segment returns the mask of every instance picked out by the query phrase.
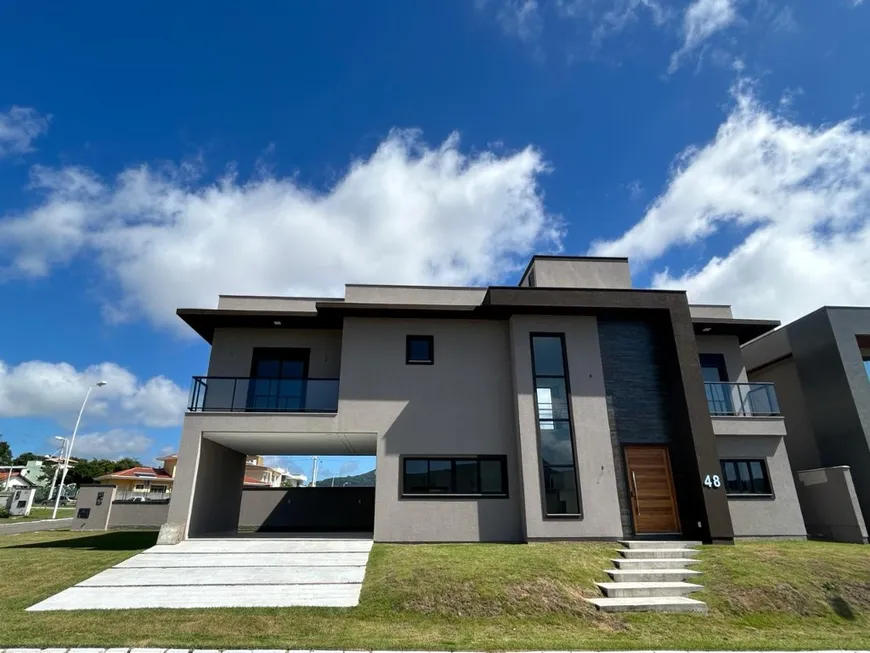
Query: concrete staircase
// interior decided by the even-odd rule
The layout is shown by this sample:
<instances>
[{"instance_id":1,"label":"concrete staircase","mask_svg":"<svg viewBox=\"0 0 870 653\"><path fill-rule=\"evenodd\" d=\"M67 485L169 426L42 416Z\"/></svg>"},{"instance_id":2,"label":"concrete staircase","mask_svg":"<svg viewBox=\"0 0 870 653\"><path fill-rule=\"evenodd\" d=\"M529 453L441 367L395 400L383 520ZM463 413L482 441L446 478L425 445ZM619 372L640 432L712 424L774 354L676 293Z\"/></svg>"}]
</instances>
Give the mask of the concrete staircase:
<instances>
[{"instance_id":1,"label":"concrete staircase","mask_svg":"<svg viewBox=\"0 0 870 653\"><path fill-rule=\"evenodd\" d=\"M700 576L700 572L687 568L696 561L698 542L674 541L619 541L623 548L618 551L620 557L612 560L616 568L605 571L613 582L596 583L605 598L586 599L604 612L632 612L647 611L680 613L685 612L707 613L707 606L704 602L688 598L689 593L700 590L703 586L688 581Z\"/></svg>"}]
</instances>

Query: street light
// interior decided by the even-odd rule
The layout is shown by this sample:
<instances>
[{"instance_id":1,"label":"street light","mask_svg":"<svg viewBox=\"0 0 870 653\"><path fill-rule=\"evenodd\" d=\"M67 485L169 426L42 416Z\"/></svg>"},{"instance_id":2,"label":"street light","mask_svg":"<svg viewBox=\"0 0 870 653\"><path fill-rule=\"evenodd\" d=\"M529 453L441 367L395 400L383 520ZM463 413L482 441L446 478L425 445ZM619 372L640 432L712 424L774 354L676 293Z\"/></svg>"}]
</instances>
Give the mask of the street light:
<instances>
[{"instance_id":1,"label":"street light","mask_svg":"<svg viewBox=\"0 0 870 653\"><path fill-rule=\"evenodd\" d=\"M58 464L55 464L54 472L50 488L48 500L49 502L54 496L55 485L60 467ZM54 436L54 439L62 442L62 446L60 454L60 459L64 458L69 441L69 439L61 436Z\"/></svg>"},{"instance_id":2,"label":"street light","mask_svg":"<svg viewBox=\"0 0 870 653\"><path fill-rule=\"evenodd\" d=\"M63 491L65 479L69 468L71 453L81 418L91 392L94 387L102 387L106 385L106 381L101 380L96 383L89 386L85 396L68 446L66 450L65 460L57 495L55 501L52 517L52 519L56 519L60 498Z\"/></svg>"}]
</instances>

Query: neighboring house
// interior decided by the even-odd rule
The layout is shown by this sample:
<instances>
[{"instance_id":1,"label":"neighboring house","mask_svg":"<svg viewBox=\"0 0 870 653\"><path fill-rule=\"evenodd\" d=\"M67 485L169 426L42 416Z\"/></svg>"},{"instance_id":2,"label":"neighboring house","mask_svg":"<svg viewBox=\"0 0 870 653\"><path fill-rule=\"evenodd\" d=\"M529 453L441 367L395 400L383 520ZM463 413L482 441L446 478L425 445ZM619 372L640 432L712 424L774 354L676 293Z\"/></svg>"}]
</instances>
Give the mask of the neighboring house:
<instances>
[{"instance_id":1,"label":"neighboring house","mask_svg":"<svg viewBox=\"0 0 870 653\"><path fill-rule=\"evenodd\" d=\"M4 471L0 471L0 491L11 489L15 489L35 487L37 484L21 474L21 470L17 470L9 471L8 469Z\"/></svg>"},{"instance_id":2,"label":"neighboring house","mask_svg":"<svg viewBox=\"0 0 870 653\"><path fill-rule=\"evenodd\" d=\"M865 523L870 523L870 307L823 307L744 346L743 353L751 380L775 382L780 404L788 429L787 448L792 467L797 473L802 505L810 534L852 541L867 539ZM856 515L863 513L863 525L847 510L857 501Z\"/></svg>"},{"instance_id":3,"label":"neighboring house","mask_svg":"<svg viewBox=\"0 0 870 653\"><path fill-rule=\"evenodd\" d=\"M135 467L94 478L98 484L113 485L117 488L115 496L117 500L164 500L169 498L173 488L174 478L165 468L143 467Z\"/></svg>"},{"instance_id":4,"label":"neighboring house","mask_svg":"<svg viewBox=\"0 0 870 653\"><path fill-rule=\"evenodd\" d=\"M217 309L179 309L178 315L212 346L207 376L195 377L183 429L173 502L159 541L169 543L192 536L236 531L247 459L251 455L376 455L373 512L366 517L377 541L525 541L555 539L594 539L665 535L727 543L738 537L806 537L784 441L786 432L772 385L748 383L739 345L775 329L777 321L734 319L728 306L690 306L683 291L632 289L628 259L537 256L530 261L518 287L443 287L346 285L344 298L220 296ZM340 501L359 524L365 497L347 503L352 487L304 489L306 506L319 501L312 515L340 513Z\"/></svg>"},{"instance_id":5,"label":"neighboring house","mask_svg":"<svg viewBox=\"0 0 870 653\"><path fill-rule=\"evenodd\" d=\"M245 485L259 485L269 487L280 487L282 483L282 472L265 465L261 455L247 456L245 468Z\"/></svg>"}]
</instances>

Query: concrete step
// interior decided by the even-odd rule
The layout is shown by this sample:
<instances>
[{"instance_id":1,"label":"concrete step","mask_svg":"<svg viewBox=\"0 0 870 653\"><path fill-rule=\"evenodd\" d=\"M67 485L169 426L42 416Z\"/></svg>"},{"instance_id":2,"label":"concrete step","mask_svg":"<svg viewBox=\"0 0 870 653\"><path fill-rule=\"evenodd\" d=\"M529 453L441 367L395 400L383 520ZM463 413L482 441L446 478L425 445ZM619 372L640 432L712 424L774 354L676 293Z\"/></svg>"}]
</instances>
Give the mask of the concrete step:
<instances>
[{"instance_id":1,"label":"concrete step","mask_svg":"<svg viewBox=\"0 0 870 653\"><path fill-rule=\"evenodd\" d=\"M648 549L687 548L701 545L702 543L698 541L668 540L659 541L653 540L625 540L617 542L627 549Z\"/></svg>"},{"instance_id":2,"label":"concrete step","mask_svg":"<svg viewBox=\"0 0 870 653\"><path fill-rule=\"evenodd\" d=\"M601 582L595 583L607 598L657 597L673 597L682 596L703 589L703 586L685 582Z\"/></svg>"},{"instance_id":3,"label":"concrete step","mask_svg":"<svg viewBox=\"0 0 870 653\"><path fill-rule=\"evenodd\" d=\"M672 558L688 558L696 556L699 552L698 550L685 548L664 548L660 549L621 549L616 551L624 558L631 559Z\"/></svg>"},{"instance_id":4,"label":"concrete step","mask_svg":"<svg viewBox=\"0 0 870 653\"><path fill-rule=\"evenodd\" d=\"M701 561L690 558L661 558L635 559L617 558L611 560L618 569L633 569L642 570L665 569L680 569L690 564L694 564Z\"/></svg>"},{"instance_id":5,"label":"concrete step","mask_svg":"<svg viewBox=\"0 0 870 653\"><path fill-rule=\"evenodd\" d=\"M693 577L700 576L701 572L688 569L663 569L641 570L633 569L629 570L625 569L612 569L604 571L616 582L671 582L684 581Z\"/></svg>"},{"instance_id":6,"label":"concrete step","mask_svg":"<svg viewBox=\"0 0 870 653\"><path fill-rule=\"evenodd\" d=\"M706 613L708 608L704 602L684 597L640 597L636 598L608 598L586 599L602 611L609 612L645 612L643 611L682 613Z\"/></svg>"}]
</instances>

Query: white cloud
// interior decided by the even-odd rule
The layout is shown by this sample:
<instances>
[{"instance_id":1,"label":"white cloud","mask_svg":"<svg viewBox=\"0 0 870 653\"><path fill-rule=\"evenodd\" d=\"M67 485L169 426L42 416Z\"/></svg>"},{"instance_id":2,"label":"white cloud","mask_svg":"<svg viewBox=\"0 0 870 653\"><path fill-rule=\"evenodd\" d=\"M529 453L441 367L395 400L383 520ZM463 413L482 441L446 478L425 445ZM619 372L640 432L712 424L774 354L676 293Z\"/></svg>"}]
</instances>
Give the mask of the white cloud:
<instances>
[{"instance_id":1,"label":"white cloud","mask_svg":"<svg viewBox=\"0 0 870 653\"><path fill-rule=\"evenodd\" d=\"M0 158L11 155L27 153L33 151L32 141L47 131L50 117L41 115L32 108L14 106L6 113L0 112Z\"/></svg>"},{"instance_id":2,"label":"white cloud","mask_svg":"<svg viewBox=\"0 0 870 653\"><path fill-rule=\"evenodd\" d=\"M75 440L72 452L74 458L96 458L114 460L125 457L130 457L140 459L150 449L154 441L141 433L119 429L114 429L106 432L97 432L78 435Z\"/></svg>"},{"instance_id":3,"label":"white cloud","mask_svg":"<svg viewBox=\"0 0 870 653\"><path fill-rule=\"evenodd\" d=\"M599 44L607 37L623 31L627 26L640 20L641 9L649 17L654 25L659 26L665 22L669 12L658 2L654 0L610 0L610 8L599 16L592 38L594 44Z\"/></svg>"},{"instance_id":4,"label":"white cloud","mask_svg":"<svg viewBox=\"0 0 870 653\"><path fill-rule=\"evenodd\" d=\"M794 15L793 9L789 6L784 6L773 20L773 28L777 31L793 33L797 33L800 31L800 27Z\"/></svg>"},{"instance_id":5,"label":"white cloud","mask_svg":"<svg viewBox=\"0 0 870 653\"><path fill-rule=\"evenodd\" d=\"M490 12L504 33L527 43L538 43L546 30L555 27L556 21L569 25L586 38L594 50L606 37L622 31L628 26L641 20L646 16L657 26L662 25L671 13L659 0L543 0L477 0L476 5L479 11ZM573 34L571 38L576 39L577 34Z\"/></svg>"},{"instance_id":6,"label":"white cloud","mask_svg":"<svg viewBox=\"0 0 870 653\"><path fill-rule=\"evenodd\" d=\"M535 248L558 248L561 236L558 218L546 213L536 179L547 170L540 152L531 147L512 153L486 151L464 154L454 134L437 147L427 146L417 131L393 131L369 158L355 160L335 185L324 192L303 186L296 177L263 176L244 181L229 173L213 184L200 184L189 167L158 170L144 166L128 168L110 183L82 168L34 169L32 185L46 192L43 201L31 209L0 220L0 274L38 277L84 253L100 264L108 279L120 290L120 299L106 304L109 314L123 318L142 313L155 324L181 326L174 313L179 306L215 306L218 293L307 294L341 293L344 282L370 282L432 284L466 284L498 279L513 270Z\"/></svg>"},{"instance_id":7,"label":"white cloud","mask_svg":"<svg viewBox=\"0 0 870 653\"><path fill-rule=\"evenodd\" d=\"M680 49L672 54L669 69L670 74L675 72L681 63L682 58L697 48L714 34L726 28L735 22L738 17L735 6L735 0L694 0L685 11L683 22L683 43Z\"/></svg>"},{"instance_id":8,"label":"white cloud","mask_svg":"<svg viewBox=\"0 0 870 653\"><path fill-rule=\"evenodd\" d=\"M520 40L529 41L536 39L542 32L542 20L538 10L538 4L536 0L506 0L499 7L497 11L497 18L503 30L507 33L516 35Z\"/></svg>"},{"instance_id":9,"label":"white cloud","mask_svg":"<svg viewBox=\"0 0 870 653\"><path fill-rule=\"evenodd\" d=\"M627 254L637 263L653 261L675 248L689 245L719 247L716 236L740 234L741 242L697 268L676 272L665 269L654 274L654 286L686 288L692 301L733 304L737 315L775 318L788 321L826 304L870 304L870 171L870 134L852 119L819 127L797 124L757 102L750 85L745 82L734 88L735 106L710 143L688 149L678 157L671 180L640 221L615 241L594 243L591 252L598 255Z\"/></svg>"},{"instance_id":10,"label":"white cloud","mask_svg":"<svg viewBox=\"0 0 870 653\"><path fill-rule=\"evenodd\" d=\"M93 390L86 409L86 415L120 423L139 424L150 427L171 427L181 423L187 399L187 393L165 377L159 376L140 383L134 374L117 364L108 362L90 366L80 371L66 362L56 363L30 360L11 367L0 360L0 417L42 417L74 422L89 386L100 380L107 380L107 385Z\"/></svg>"}]
</instances>

